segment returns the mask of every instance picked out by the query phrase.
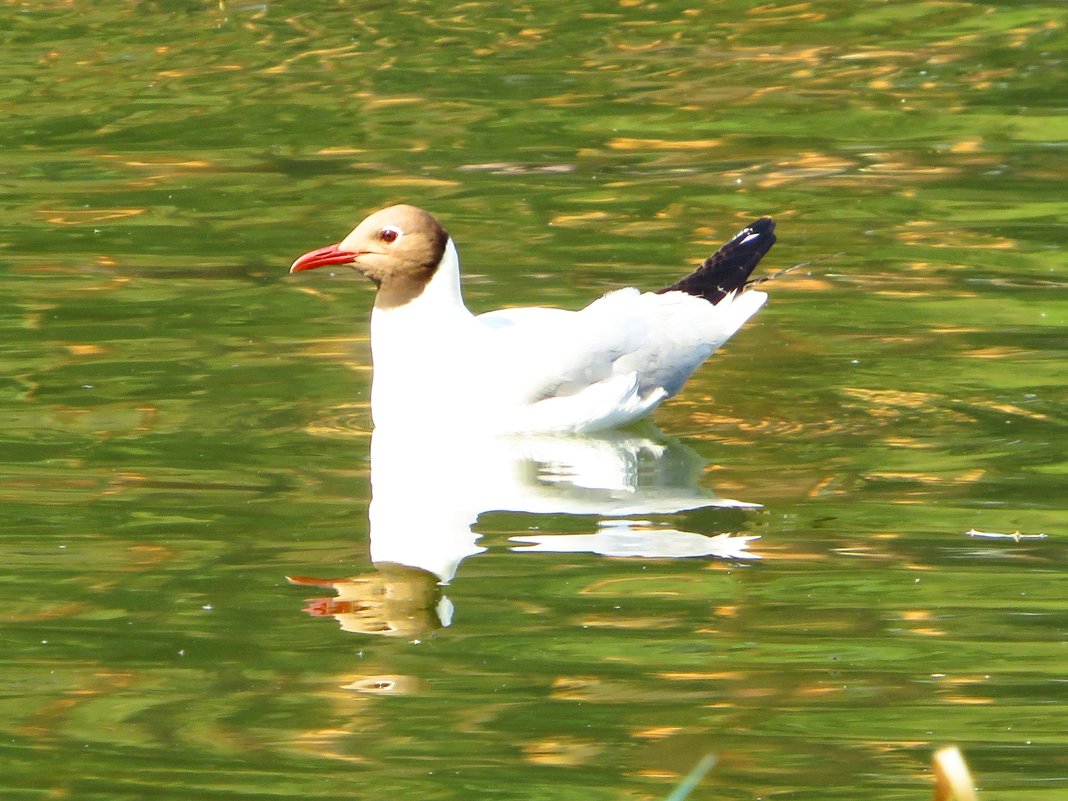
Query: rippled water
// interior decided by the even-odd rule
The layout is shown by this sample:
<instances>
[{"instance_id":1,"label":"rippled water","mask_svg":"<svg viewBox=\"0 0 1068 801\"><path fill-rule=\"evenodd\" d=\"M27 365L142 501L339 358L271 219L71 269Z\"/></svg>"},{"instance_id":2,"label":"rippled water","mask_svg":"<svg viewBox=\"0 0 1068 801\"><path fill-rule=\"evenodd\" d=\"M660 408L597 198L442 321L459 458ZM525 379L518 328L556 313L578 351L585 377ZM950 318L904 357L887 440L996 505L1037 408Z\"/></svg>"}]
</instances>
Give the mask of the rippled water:
<instances>
[{"instance_id":1,"label":"rippled water","mask_svg":"<svg viewBox=\"0 0 1068 801\"><path fill-rule=\"evenodd\" d=\"M1062 799L1066 792L1066 398L1068 95L1064 88L1066 17L1060 3L677 4L622 1L571 4L283 3L5 4L0 56L0 309L5 345L0 403L3 644L0 740L6 798L662 798L706 752L719 763L691 798L912 799L929 795L929 753L946 742L962 746L987 798ZM767 269L823 258L772 286L772 303L647 424L615 436L565 442L371 442L366 284L343 276L285 274L295 255L338 239L366 212L402 199L434 210L459 243L473 309L532 303L576 307L621 283L653 288L675 279L753 216L772 214L780 229Z\"/></svg>"}]
</instances>

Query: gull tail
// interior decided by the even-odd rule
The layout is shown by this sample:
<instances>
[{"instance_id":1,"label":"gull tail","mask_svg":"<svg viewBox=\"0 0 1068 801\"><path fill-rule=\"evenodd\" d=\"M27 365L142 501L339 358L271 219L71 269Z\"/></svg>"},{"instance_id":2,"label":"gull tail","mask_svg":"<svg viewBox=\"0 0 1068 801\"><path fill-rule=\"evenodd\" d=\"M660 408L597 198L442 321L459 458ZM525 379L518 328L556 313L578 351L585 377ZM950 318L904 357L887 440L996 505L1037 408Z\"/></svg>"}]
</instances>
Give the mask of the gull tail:
<instances>
[{"instance_id":1,"label":"gull tail","mask_svg":"<svg viewBox=\"0 0 1068 801\"><path fill-rule=\"evenodd\" d=\"M763 257L776 242L774 221L769 218L760 218L750 224L719 249L716 253L709 257L692 273L669 287L658 290L657 294L678 291L702 298L715 305L725 297L743 288L748 281L750 275Z\"/></svg>"}]
</instances>

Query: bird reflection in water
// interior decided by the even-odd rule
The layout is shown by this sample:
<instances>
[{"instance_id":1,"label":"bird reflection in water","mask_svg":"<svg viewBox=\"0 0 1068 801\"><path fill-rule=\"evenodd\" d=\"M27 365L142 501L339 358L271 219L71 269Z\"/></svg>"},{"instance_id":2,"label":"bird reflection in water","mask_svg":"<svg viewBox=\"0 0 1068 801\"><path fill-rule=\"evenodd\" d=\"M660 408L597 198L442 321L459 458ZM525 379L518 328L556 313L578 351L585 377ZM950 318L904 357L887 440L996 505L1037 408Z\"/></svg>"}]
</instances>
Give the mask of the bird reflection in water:
<instances>
[{"instance_id":1,"label":"bird reflection in water","mask_svg":"<svg viewBox=\"0 0 1068 801\"><path fill-rule=\"evenodd\" d=\"M333 616L345 631L417 639L452 623L453 607L442 588L452 581L462 560L484 551L473 528L481 514L494 511L539 514L567 514L599 517L598 530L591 534L539 534L512 538L517 552L590 553L613 557L656 558L708 557L741 560L760 558L748 548L754 537L720 533L710 536L661 526L640 518L710 507L755 508L759 505L721 498L698 484L705 463L691 448L663 436L650 426L644 435L617 431L583 436L545 435L495 436L447 435L377 428L371 440L370 556L376 571L346 578L289 577L295 585L331 588L337 596L309 601L306 611L315 616Z\"/></svg>"},{"instance_id":2,"label":"bird reflection in water","mask_svg":"<svg viewBox=\"0 0 1068 801\"><path fill-rule=\"evenodd\" d=\"M452 611L451 602L443 596L442 586L434 575L418 568L384 563L372 572L347 578L327 579L293 576L287 577L291 584L332 589L337 596L310 599L303 610L314 617L334 617L345 632L418 639L441 627L450 625Z\"/></svg>"}]
</instances>

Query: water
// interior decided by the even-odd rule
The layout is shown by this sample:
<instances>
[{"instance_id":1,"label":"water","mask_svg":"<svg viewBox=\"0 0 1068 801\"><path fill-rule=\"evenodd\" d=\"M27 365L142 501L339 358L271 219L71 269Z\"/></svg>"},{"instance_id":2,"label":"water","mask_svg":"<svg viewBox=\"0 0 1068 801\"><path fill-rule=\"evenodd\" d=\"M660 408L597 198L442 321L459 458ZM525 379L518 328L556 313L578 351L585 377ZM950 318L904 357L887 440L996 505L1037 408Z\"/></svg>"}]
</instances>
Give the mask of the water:
<instances>
[{"instance_id":1,"label":"water","mask_svg":"<svg viewBox=\"0 0 1068 801\"><path fill-rule=\"evenodd\" d=\"M1065 14L1060 4L643 4L387 4L11 4L2 12L0 294L4 339L0 475L4 611L0 747L9 798L661 798L707 752L719 763L691 798L925 798L933 748L957 742L979 776L984 798L1059 799L1066 793L1065 348ZM755 215L776 216L780 237L767 269L830 256L774 285L771 305L647 424L616 438L559 446L376 444L371 462L367 320L372 288L343 276L285 274L295 255L338 239L366 212L402 199L432 209L459 243L473 309L536 303L575 307L617 285L664 286ZM718 497L762 506L710 505Z\"/></svg>"}]
</instances>

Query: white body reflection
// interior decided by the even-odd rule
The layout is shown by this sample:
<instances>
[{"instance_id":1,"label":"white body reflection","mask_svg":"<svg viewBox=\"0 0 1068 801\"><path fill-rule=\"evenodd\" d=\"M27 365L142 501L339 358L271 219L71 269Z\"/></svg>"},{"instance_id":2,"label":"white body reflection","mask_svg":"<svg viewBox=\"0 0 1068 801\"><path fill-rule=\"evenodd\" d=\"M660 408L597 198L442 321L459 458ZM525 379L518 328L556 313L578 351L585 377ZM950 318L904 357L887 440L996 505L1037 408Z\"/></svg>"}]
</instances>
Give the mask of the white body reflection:
<instances>
[{"instance_id":1,"label":"white body reflection","mask_svg":"<svg viewBox=\"0 0 1068 801\"><path fill-rule=\"evenodd\" d=\"M530 547L515 550L550 552L586 552L613 557L678 558L709 556L738 559L752 559L761 557L748 549L749 543L758 536L739 536L726 533L710 536L655 526L647 521L620 520L616 521L602 521L598 533L582 535L535 535L510 538L515 542L528 543Z\"/></svg>"},{"instance_id":2,"label":"white body reflection","mask_svg":"<svg viewBox=\"0 0 1068 801\"><path fill-rule=\"evenodd\" d=\"M747 547L755 537L685 532L630 518L715 506L753 508L756 504L720 498L698 484L704 462L691 448L662 438L616 431L584 436L544 435L499 436L443 435L434 432L379 428L373 433L371 449L370 555L379 573L342 580L292 579L296 583L333 587L339 597L314 601L307 609L315 615L332 615L348 630L413 637L451 621L452 608L439 587L452 581L462 560L485 550L473 528L481 514L493 511L599 516L597 533L586 535L539 534L513 538L519 551L587 552L618 557L672 558L689 557L757 558Z\"/></svg>"},{"instance_id":3,"label":"white body reflection","mask_svg":"<svg viewBox=\"0 0 1068 801\"><path fill-rule=\"evenodd\" d=\"M370 505L371 558L376 564L387 562L416 567L435 574L443 584L451 581L462 559L482 551L473 527L481 513L496 511L589 515L618 518L636 515L663 514L710 506L753 507L757 505L717 497L697 484L702 464L700 458L686 446L618 432L586 436L445 437L413 436L412 432L376 430L372 438L371 457L372 498ZM644 556L676 556L666 539L664 551L657 551L657 531L648 528ZM551 550L552 535L538 537L539 550Z\"/></svg>"}]
</instances>

